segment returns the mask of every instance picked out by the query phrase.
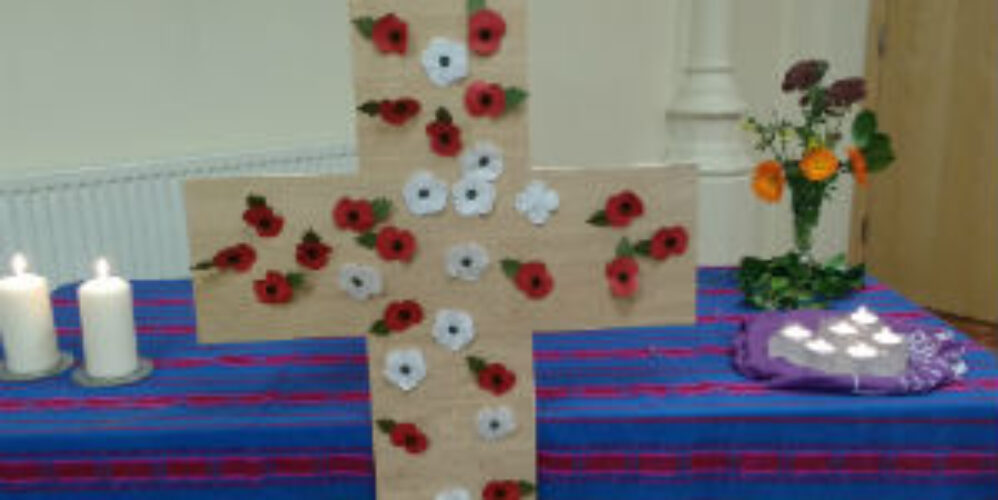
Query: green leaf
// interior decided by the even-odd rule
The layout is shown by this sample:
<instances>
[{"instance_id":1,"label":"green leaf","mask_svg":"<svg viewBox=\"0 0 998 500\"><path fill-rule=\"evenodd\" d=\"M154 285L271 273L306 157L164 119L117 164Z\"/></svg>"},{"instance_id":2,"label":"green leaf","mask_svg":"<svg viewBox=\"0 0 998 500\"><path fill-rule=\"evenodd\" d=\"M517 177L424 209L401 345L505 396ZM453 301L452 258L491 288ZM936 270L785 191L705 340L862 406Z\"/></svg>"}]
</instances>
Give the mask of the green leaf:
<instances>
[{"instance_id":1,"label":"green leaf","mask_svg":"<svg viewBox=\"0 0 998 500\"><path fill-rule=\"evenodd\" d=\"M487 362L483 359L478 357L472 356L468 356L466 359L469 369L476 375L487 367Z\"/></svg>"},{"instance_id":2,"label":"green leaf","mask_svg":"<svg viewBox=\"0 0 998 500\"><path fill-rule=\"evenodd\" d=\"M630 242L626 237L622 237L618 243L616 247L615 252L616 257L633 257L635 254L635 250Z\"/></svg>"},{"instance_id":3,"label":"green leaf","mask_svg":"<svg viewBox=\"0 0 998 500\"><path fill-rule=\"evenodd\" d=\"M866 148L861 151L866 159L868 170L872 173L883 171L895 160L895 157L890 137L883 133L878 132L874 134Z\"/></svg>"},{"instance_id":4,"label":"green leaf","mask_svg":"<svg viewBox=\"0 0 998 500\"><path fill-rule=\"evenodd\" d=\"M845 267L847 262L846 257L844 253L839 253L826 261L825 266L829 268L837 269L841 269Z\"/></svg>"},{"instance_id":5,"label":"green leaf","mask_svg":"<svg viewBox=\"0 0 998 500\"><path fill-rule=\"evenodd\" d=\"M436 122L447 124L453 123L453 118L450 112L444 107L439 107L436 112L435 119L436 117Z\"/></svg>"},{"instance_id":6,"label":"green leaf","mask_svg":"<svg viewBox=\"0 0 998 500\"><path fill-rule=\"evenodd\" d=\"M877 130L877 122L875 114L870 110L866 109L857 114L853 122L852 129L852 135L853 141L858 148L863 149L867 147Z\"/></svg>"},{"instance_id":7,"label":"green leaf","mask_svg":"<svg viewBox=\"0 0 998 500\"><path fill-rule=\"evenodd\" d=\"M302 239L303 242L313 244L317 243L321 243L321 237L314 230L310 228L304 235Z\"/></svg>"},{"instance_id":8,"label":"green leaf","mask_svg":"<svg viewBox=\"0 0 998 500\"><path fill-rule=\"evenodd\" d=\"M376 22L374 18L369 16L354 18L352 22L363 37L367 39L372 39L373 28Z\"/></svg>"},{"instance_id":9,"label":"green leaf","mask_svg":"<svg viewBox=\"0 0 998 500\"><path fill-rule=\"evenodd\" d=\"M738 280L747 304L753 307L770 310L802 309L822 307L830 301L840 299L861 288L864 282L865 270L864 266L846 267L844 262L839 266L815 263L792 252L785 255L769 259L745 258L738 272ZM828 264L840 264L833 261Z\"/></svg>"},{"instance_id":10,"label":"green leaf","mask_svg":"<svg viewBox=\"0 0 998 500\"><path fill-rule=\"evenodd\" d=\"M386 323L382 320L379 320L373 323L369 329L369 333L371 333L377 336L385 336L389 335L390 331L388 328Z\"/></svg>"},{"instance_id":11,"label":"green leaf","mask_svg":"<svg viewBox=\"0 0 998 500\"><path fill-rule=\"evenodd\" d=\"M522 480L518 482L521 495L528 496L532 495L536 491L536 487L532 483L527 481Z\"/></svg>"},{"instance_id":12,"label":"green leaf","mask_svg":"<svg viewBox=\"0 0 998 500\"><path fill-rule=\"evenodd\" d=\"M355 238L356 242L362 246L369 249L374 249L376 245L377 237L375 233L371 231L369 231L360 235Z\"/></svg>"},{"instance_id":13,"label":"green leaf","mask_svg":"<svg viewBox=\"0 0 998 500\"><path fill-rule=\"evenodd\" d=\"M517 87L508 87L504 89L505 97L505 112L508 112L516 108L522 104L528 96L528 93L524 90Z\"/></svg>"},{"instance_id":14,"label":"green leaf","mask_svg":"<svg viewBox=\"0 0 998 500\"><path fill-rule=\"evenodd\" d=\"M305 280L304 274L295 272L285 274L285 278L292 289L300 288L304 284Z\"/></svg>"},{"instance_id":15,"label":"green leaf","mask_svg":"<svg viewBox=\"0 0 998 500\"><path fill-rule=\"evenodd\" d=\"M357 108L359 111L369 116L377 116L380 114L381 104L379 101L375 101L367 101Z\"/></svg>"},{"instance_id":16,"label":"green leaf","mask_svg":"<svg viewBox=\"0 0 998 500\"><path fill-rule=\"evenodd\" d=\"M478 11L486 7L485 0L468 0L467 5L468 15L473 14Z\"/></svg>"},{"instance_id":17,"label":"green leaf","mask_svg":"<svg viewBox=\"0 0 998 500\"><path fill-rule=\"evenodd\" d=\"M390 419L376 419L376 424L379 429L382 432L386 434L390 434L395 427L396 426L396 422Z\"/></svg>"},{"instance_id":18,"label":"green leaf","mask_svg":"<svg viewBox=\"0 0 998 500\"><path fill-rule=\"evenodd\" d=\"M589 224L600 227L604 227L609 225L605 210L599 210L592 215L587 221Z\"/></svg>"},{"instance_id":19,"label":"green leaf","mask_svg":"<svg viewBox=\"0 0 998 500\"><path fill-rule=\"evenodd\" d=\"M513 259L503 259L501 262L501 266L503 271L505 275L511 279L515 278L522 264L518 261Z\"/></svg>"},{"instance_id":20,"label":"green leaf","mask_svg":"<svg viewBox=\"0 0 998 500\"><path fill-rule=\"evenodd\" d=\"M247 197L246 200L248 207L260 207L267 206L267 201L265 197L260 195L250 193Z\"/></svg>"},{"instance_id":21,"label":"green leaf","mask_svg":"<svg viewBox=\"0 0 998 500\"><path fill-rule=\"evenodd\" d=\"M391 213L392 203L389 199L382 197L372 200L372 210L374 214L376 222L380 223L388 219Z\"/></svg>"},{"instance_id":22,"label":"green leaf","mask_svg":"<svg viewBox=\"0 0 998 500\"><path fill-rule=\"evenodd\" d=\"M633 248L636 254L644 256L650 256L651 250L651 240L642 240L635 244Z\"/></svg>"},{"instance_id":23,"label":"green leaf","mask_svg":"<svg viewBox=\"0 0 998 500\"><path fill-rule=\"evenodd\" d=\"M198 262L190 268L193 271L202 271L211 269L215 267L214 263L211 259L206 261Z\"/></svg>"}]
</instances>

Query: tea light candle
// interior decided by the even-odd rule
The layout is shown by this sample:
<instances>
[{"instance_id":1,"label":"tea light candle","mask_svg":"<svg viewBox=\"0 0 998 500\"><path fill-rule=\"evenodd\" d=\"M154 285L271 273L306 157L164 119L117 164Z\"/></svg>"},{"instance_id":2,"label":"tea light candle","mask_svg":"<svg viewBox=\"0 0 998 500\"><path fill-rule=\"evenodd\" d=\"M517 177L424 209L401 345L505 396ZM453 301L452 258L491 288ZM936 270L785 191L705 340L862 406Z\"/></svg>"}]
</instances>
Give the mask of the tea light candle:
<instances>
[{"instance_id":1,"label":"tea light candle","mask_svg":"<svg viewBox=\"0 0 998 500\"><path fill-rule=\"evenodd\" d=\"M83 336L84 364L87 375L93 378L104 379L126 376L136 371L139 365L136 336L134 322L132 289L127 281L119 277L111 276L108 261L102 258L95 263L96 277L81 285L78 291Z\"/></svg>"},{"instance_id":2,"label":"tea light candle","mask_svg":"<svg viewBox=\"0 0 998 500\"><path fill-rule=\"evenodd\" d=\"M6 369L13 374L29 374L45 372L54 368L60 360L47 279L27 272L27 261L23 255L17 254L12 258L11 265L14 275L0 280L0 330L2 330Z\"/></svg>"}]
</instances>

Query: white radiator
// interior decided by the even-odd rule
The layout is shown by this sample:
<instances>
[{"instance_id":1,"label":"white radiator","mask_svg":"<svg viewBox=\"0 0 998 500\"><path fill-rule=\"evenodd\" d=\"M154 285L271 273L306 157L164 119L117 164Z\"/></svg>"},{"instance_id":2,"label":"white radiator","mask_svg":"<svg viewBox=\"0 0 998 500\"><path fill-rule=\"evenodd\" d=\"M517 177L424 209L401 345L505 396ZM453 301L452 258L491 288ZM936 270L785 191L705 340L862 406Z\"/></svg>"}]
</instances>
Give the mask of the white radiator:
<instances>
[{"instance_id":1,"label":"white radiator","mask_svg":"<svg viewBox=\"0 0 998 500\"><path fill-rule=\"evenodd\" d=\"M350 172L356 167L352 149L345 147L323 146L290 150L172 159L76 170L26 178L0 179L0 275L9 274L8 263L13 253L22 252L28 257L32 271L47 277L55 285L78 281L91 277L93 261L100 256L108 257L118 274L134 279L179 278L189 276L189 258L181 182L190 178L275 174L321 174Z\"/></svg>"}]
</instances>

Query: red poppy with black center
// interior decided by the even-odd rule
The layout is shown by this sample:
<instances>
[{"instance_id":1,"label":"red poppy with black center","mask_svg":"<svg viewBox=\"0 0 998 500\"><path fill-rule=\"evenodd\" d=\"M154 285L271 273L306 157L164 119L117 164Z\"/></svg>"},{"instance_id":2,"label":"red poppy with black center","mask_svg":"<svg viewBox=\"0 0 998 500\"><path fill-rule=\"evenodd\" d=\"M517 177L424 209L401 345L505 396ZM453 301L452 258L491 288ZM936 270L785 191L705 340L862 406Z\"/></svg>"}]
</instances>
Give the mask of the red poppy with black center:
<instances>
[{"instance_id":1,"label":"red poppy with black center","mask_svg":"<svg viewBox=\"0 0 998 500\"><path fill-rule=\"evenodd\" d=\"M259 301L266 304L281 304L289 302L293 297L293 290L291 285L282 273L271 271L266 274L265 279L254 281L254 291Z\"/></svg>"},{"instance_id":2,"label":"red poppy with black center","mask_svg":"<svg viewBox=\"0 0 998 500\"><path fill-rule=\"evenodd\" d=\"M627 190L610 197L607 201L605 207L606 220L609 225L616 227L624 227L629 225L634 218L641 216L644 212L644 208L643 201L634 192Z\"/></svg>"},{"instance_id":3,"label":"red poppy with black center","mask_svg":"<svg viewBox=\"0 0 998 500\"><path fill-rule=\"evenodd\" d=\"M492 9L484 8L475 12L469 19L469 38L468 43L470 50L479 55L484 56L492 55L499 50L506 31L506 22L500 14Z\"/></svg>"},{"instance_id":4,"label":"red poppy with black center","mask_svg":"<svg viewBox=\"0 0 998 500\"><path fill-rule=\"evenodd\" d=\"M314 270L319 270L325 267L328 263L332 248L321 241L303 241L298 244L296 248L296 259L298 263L304 267Z\"/></svg>"},{"instance_id":5,"label":"red poppy with black center","mask_svg":"<svg viewBox=\"0 0 998 500\"><path fill-rule=\"evenodd\" d=\"M490 363L485 368L478 372L478 383L480 387L498 396L504 394L514 387L516 380L516 375L500 363Z\"/></svg>"},{"instance_id":6,"label":"red poppy with black center","mask_svg":"<svg viewBox=\"0 0 998 500\"><path fill-rule=\"evenodd\" d=\"M342 198L336 205L333 212L334 223L341 229L362 233L370 229L375 225L376 221L375 215L371 203L366 200L354 200L350 198Z\"/></svg>"},{"instance_id":7,"label":"red poppy with black center","mask_svg":"<svg viewBox=\"0 0 998 500\"><path fill-rule=\"evenodd\" d=\"M381 102L379 112L381 119L387 123L394 125L400 125L404 124L419 113L421 108L419 101L411 98L402 98L395 100L385 100Z\"/></svg>"},{"instance_id":8,"label":"red poppy with black center","mask_svg":"<svg viewBox=\"0 0 998 500\"><path fill-rule=\"evenodd\" d=\"M390 439L395 446L402 447L408 452L412 454L418 454L424 452L428 447L428 439L414 424L408 423L398 423L391 429Z\"/></svg>"},{"instance_id":9,"label":"red poppy with black center","mask_svg":"<svg viewBox=\"0 0 998 500\"><path fill-rule=\"evenodd\" d=\"M251 207L244 211L243 218L245 222L252 226L261 237L273 237L279 235L283 228L284 222L284 218L278 215L269 207L265 205L256 205Z\"/></svg>"},{"instance_id":10,"label":"red poppy with black center","mask_svg":"<svg viewBox=\"0 0 998 500\"><path fill-rule=\"evenodd\" d=\"M391 302L385 310L383 320L387 329L392 332L401 332L423 321L423 312L422 308L417 302L410 300Z\"/></svg>"},{"instance_id":11,"label":"red poppy with black center","mask_svg":"<svg viewBox=\"0 0 998 500\"><path fill-rule=\"evenodd\" d=\"M416 239L410 231L396 228L397 227L389 226L384 228L378 233L376 241L376 250L381 258L388 261L400 261L407 262L411 261L417 247Z\"/></svg>"},{"instance_id":12,"label":"red poppy with black center","mask_svg":"<svg viewBox=\"0 0 998 500\"><path fill-rule=\"evenodd\" d=\"M657 231L652 238L649 250L649 255L653 258L659 260L664 260L673 255L683 255L687 250L689 237L685 228L678 226L670 228L664 228Z\"/></svg>"},{"instance_id":13,"label":"red poppy with black center","mask_svg":"<svg viewBox=\"0 0 998 500\"><path fill-rule=\"evenodd\" d=\"M486 485L482 493L483 500L520 500L521 496L520 485L514 481L492 481Z\"/></svg>"},{"instance_id":14,"label":"red poppy with black center","mask_svg":"<svg viewBox=\"0 0 998 500\"><path fill-rule=\"evenodd\" d=\"M220 250L213 258L213 264L217 269L224 270L230 269L239 272L245 272L252 268L256 260L256 252L252 246L245 244L240 244Z\"/></svg>"},{"instance_id":15,"label":"red poppy with black center","mask_svg":"<svg viewBox=\"0 0 998 500\"><path fill-rule=\"evenodd\" d=\"M431 143L431 149L437 154L441 156L450 157L456 156L463 148L460 129L452 123L447 123L436 121L427 125L426 131Z\"/></svg>"},{"instance_id":16,"label":"red poppy with black center","mask_svg":"<svg viewBox=\"0 0 998 500\"><path fill-rule=\"evenodd\" d=\"M394 14L388 14L379 18L374 25L371 34L371 38L377 48L384 53L391 53L406 54L408 45L408 24Z\"/></svg>"},{"instance_id":17,"label":"red poppy with black center","mask_svg":"<svg viewBox=\"0 0 998 500\"><path fill-rule=\"evenodd\" d=\"M520 266L514 279L517 287L531 299L539 299L544 297L550 293L554 285L553 277L549 273L545 264L540 262L527 262Z\"/></svg>"},{"instance_id":18,"label":"red poppy with black center","mask_svg":"<svg viewBox=\"0 0 998 500\"><path fill-rule=\"evenodd\" d=\"M605 268L606 277L611 293L616 297L627 298L632 297L636 294L639 284L638 276L639 268L637 261L630 257L620 257L608 263Z\"/></svg>"},{"instance_id":19,"label":"red poppy with black center","mask_svg":"<svg viewBox=\"0 0 998 500\"><path fill-rule=\"evenodd\" d=\"M468 86L465 95L465 105L468 112L471 116L480 117L486 116L496 118L500 116L505 112L506 104L505 91L500 85L481 81L477 81Z\"/></svg>"}]
</instances>

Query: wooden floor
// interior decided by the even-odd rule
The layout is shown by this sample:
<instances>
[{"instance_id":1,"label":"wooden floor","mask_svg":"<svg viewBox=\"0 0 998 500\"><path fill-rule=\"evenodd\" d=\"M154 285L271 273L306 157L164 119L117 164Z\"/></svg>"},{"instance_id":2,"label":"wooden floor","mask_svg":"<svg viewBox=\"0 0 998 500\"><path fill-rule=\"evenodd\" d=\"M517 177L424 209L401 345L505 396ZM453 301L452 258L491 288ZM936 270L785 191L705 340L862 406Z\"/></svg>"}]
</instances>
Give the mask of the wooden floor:
<instances>
[{"instance_id":1,"label":"wooden floor","mask_svg":"<svg viewBox=\"0 0 998 500\"><path fill-rule=\"evenodd\" d=\"M955 329L965 333L972 337L978 342L988 347L998 355L998 325L964 318L941 312L935 311L940 317L952 325Z\"/></svg>"}]
</instances>

